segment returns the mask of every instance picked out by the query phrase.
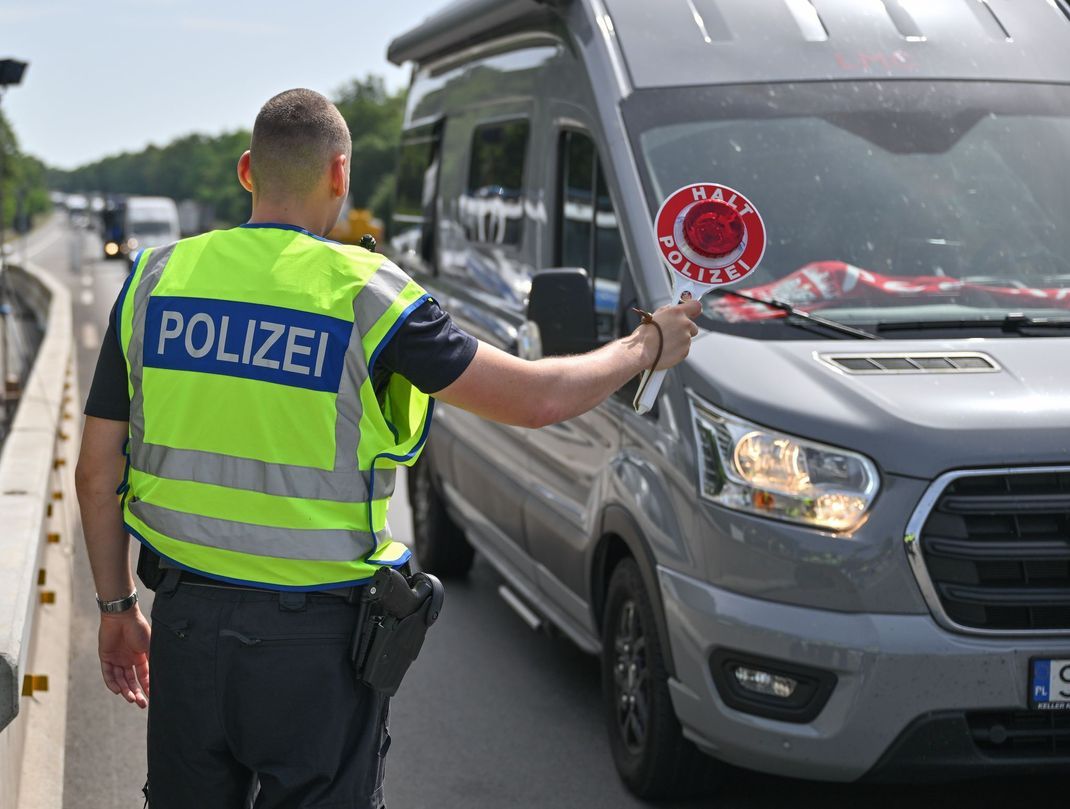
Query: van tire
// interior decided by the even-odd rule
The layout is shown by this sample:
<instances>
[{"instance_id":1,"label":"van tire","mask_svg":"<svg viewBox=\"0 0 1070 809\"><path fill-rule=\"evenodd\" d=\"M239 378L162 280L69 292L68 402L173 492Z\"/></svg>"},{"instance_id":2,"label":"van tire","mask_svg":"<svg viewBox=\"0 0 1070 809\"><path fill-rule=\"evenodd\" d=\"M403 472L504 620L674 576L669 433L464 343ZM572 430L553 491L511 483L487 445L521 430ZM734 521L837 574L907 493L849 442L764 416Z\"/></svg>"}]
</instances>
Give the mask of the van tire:
<instances>
[{"instance_id":1,"label":"van tire","mask_svg":"<svg viewBox=\"0 0 1070 809\"><path fill-rule=\"evenodd\" d=\"M658 799L687 797L711 788L719 781L723 765L705 756L690 742L684 738L671 701L664 658L664 641L659 637L653 610L637 564L632 558L624 558L613 570L607 592L602 625L602 679L604 707L611 752L619 775L630 791L640 798Z\"/></svg>"},{"instance_id":2,"label":"van tire","mask_svg":"<svg viewBox=\"0 0 1070 809\"><path fill-rule=\"evenodd\" d=\"M435 481L429 456L425 454L412 468L408 479L413 528L413 549L421 570L445 578L464 578L471 568L474 558L474 550L465 537L464 532L449 515Z\"/></svg>"}]
</instances>

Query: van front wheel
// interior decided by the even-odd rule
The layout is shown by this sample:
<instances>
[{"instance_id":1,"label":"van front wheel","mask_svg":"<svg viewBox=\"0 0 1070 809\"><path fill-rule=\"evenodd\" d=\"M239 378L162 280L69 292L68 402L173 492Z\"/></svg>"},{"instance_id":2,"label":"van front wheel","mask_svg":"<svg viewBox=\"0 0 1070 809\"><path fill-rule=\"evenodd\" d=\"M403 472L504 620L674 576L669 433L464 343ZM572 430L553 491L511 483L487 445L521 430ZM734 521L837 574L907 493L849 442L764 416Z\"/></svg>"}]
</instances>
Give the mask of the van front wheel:
<instances>
[{"instance_id":1,"label":"van front wheel","mask_svg":"<svg viewBox=\"0 0 1070 809\"><path fill-rule=\"evenodd\" d=\"M705 756L683 737L669 694L662 642L658 636L652 608L637 564L631 559L624 559L614 569L607 592L602 635L602 670L603 692L611 751L619 774L626 785L637 796L650 799L683 797L710 786L717 780L719 764Z\"/></svg>"}]
</instances>

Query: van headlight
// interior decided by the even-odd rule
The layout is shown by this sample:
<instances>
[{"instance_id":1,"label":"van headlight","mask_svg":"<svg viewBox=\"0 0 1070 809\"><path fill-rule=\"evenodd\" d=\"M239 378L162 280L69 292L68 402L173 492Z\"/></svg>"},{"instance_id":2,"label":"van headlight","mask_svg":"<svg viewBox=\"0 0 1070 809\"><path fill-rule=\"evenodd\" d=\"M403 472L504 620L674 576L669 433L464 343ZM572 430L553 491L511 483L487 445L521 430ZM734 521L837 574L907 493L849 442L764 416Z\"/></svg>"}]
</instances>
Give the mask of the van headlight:
<instances>
[{"instance_id":1,"label":"van headlight","mask_svg":"<svg viewBox=\"0 0 1070 809\"><path fill-rule=\"evenodd\" d=\"M699 448L700 490L703 496L726 507L837 532L849 532L862 522L878 491L879 478L874 464L862 455L766 429L719 410L711 405L691 398L691 412Z\"/></svg>"}]
</instances>

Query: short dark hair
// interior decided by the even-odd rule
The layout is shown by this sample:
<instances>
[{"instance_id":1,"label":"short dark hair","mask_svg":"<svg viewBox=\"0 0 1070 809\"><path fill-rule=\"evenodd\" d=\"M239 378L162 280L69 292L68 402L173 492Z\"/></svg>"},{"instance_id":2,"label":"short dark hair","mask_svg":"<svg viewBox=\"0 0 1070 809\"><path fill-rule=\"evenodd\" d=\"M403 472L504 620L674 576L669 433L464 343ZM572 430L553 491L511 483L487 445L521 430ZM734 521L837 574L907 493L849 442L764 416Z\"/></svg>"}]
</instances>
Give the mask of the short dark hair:
<instances>
[{"instance_id":1,"label":"short dark hair","mask_svg":"<svg viewBox=\"0 0 1070 809\"><path fill-rule=\"evenodd\" d=\"M294 196L304 196L313 189L330 161L340 152L351 157L352 141L346 122L333 104L321 94L310 89L296 88L277 94L263 105L254 123L250 149L250 169L254 186L260 194Z\"/></svg>"}]
</instances>

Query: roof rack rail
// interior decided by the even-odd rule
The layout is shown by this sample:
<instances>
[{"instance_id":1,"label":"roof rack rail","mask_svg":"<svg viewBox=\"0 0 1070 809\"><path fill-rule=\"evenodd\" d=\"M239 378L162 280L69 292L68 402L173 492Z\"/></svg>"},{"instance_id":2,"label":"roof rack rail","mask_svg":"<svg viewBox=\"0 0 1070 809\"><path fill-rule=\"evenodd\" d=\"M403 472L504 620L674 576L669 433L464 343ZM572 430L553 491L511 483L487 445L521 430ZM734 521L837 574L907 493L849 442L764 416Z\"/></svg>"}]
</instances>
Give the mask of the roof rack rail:
<instances>
[{"instance_id":1,"label":"roof rack rail","mask_svg":"<svg viewBox=\"0 0 1070 809\"><path fill-rule=\"evenodd\" d=\"M968 5L980 24L992 39L1001 40L1007 42L1012 42L1013 38L1008 30L994 10L988 0L967 0Z\"/></svg>"},{"instance_id":2,"label":"roof rack rail","mask_svg":"<svg viewBox=\"0 0 1070 809\"><path fill-rule=\"evenodd\" d=\"M827 41L829 37L827 28L812 0L785 0L788 9L794 19L806 41L815 42Z\"/></svg>"},{"instance_id":3,"label":"roof rack rail","mask_svg":"<svg viewBox=\"0 0 1070 809\"><path fill-rule=\"evenodd\" d=\"M895 27L905 40L916 42L925 41L926 38L914 18L900 0L880 0Z\"/></svg>"},{"instance_id":4,"label":"roof rack rail","mask_svg":"<svg viewBox=\"0 0 1070 809\"><path fill-rule=\"evenodd\" d=\"M734 37L717 4L717 0L685 0L694 21L707 44L717 41L731 41Z\"/></svg>"}]
</instances>

